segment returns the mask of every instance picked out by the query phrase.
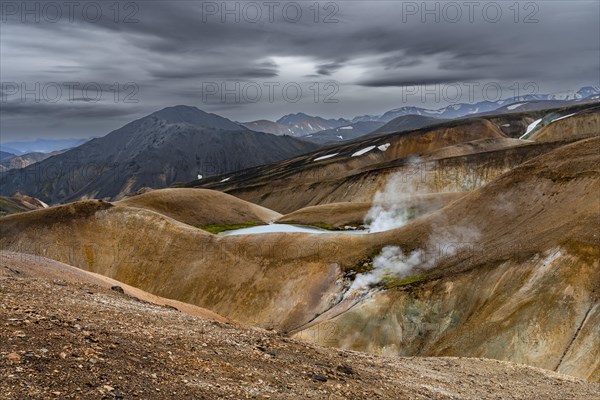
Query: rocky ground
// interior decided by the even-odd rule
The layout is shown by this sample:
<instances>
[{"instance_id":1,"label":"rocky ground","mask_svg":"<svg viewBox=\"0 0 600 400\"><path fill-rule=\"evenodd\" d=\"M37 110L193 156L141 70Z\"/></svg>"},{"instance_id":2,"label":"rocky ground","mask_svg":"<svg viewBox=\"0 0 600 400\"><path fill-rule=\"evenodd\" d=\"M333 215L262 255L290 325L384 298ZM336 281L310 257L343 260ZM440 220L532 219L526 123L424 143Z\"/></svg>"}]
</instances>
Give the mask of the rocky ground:
<instances>
[{"instance_id":1,"label":"rocky ground","mask_svg":"<svg viewBox=\"0 0 600 400\"><path fill-rule=\"evenodd\" d=\"M270 398L359 399L600 399L600 385L535 368L492 360L461 358L389 358L310 345L287 338L277 333L190 315L168 305L157 305L112 288L74 279L57 279L43 273L39 274L14 259L4 258L0 268L0 398L11 399L117 399L121 398L160 399Z\"/></svg>"}]
</instances>

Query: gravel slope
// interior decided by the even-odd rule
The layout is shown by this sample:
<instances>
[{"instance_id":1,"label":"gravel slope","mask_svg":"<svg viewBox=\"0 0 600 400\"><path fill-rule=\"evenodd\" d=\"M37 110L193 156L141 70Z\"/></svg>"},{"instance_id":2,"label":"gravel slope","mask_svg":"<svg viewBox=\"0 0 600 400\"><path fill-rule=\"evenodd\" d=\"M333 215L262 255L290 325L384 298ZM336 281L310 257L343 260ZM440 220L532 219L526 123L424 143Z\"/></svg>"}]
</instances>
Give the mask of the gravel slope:
<instances>
[{"instance_id":1,"label":"gravel slope","mask_svg":"<svg viewBox=\"0 0 600 400\"><path fill-rule=\"evenodd\" d=\"M309 345L280 336L277 332L246 328L189 315L171 307L159 306L93 283L51 279L45 270L36 268L28 257L2 257L0 265L0 399L45 399L50 398L81 399L103 398L110 399L132 398L155 399L174 398L189 399L239 398L304 399L506 399L592 399L600 397L600 385L531 367L491 360L460 358L388 358ZM45 268L53 268L49 259Z\"/></svg>"}]
</instances>

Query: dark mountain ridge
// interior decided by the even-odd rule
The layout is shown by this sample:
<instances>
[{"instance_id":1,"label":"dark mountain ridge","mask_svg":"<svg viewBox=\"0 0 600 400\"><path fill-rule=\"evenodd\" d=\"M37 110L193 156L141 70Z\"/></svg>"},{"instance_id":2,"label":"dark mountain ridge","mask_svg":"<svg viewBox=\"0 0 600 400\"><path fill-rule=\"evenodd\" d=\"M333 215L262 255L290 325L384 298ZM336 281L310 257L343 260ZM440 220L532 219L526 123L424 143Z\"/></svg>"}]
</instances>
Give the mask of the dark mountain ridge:
<instances>
[{"instance_id":1,"label":"dark mountain ridge","mask_svg":"<svg viewBox=\"0 0 600 400\"><path fill-rule=\"evenodd\" d=\"M225 173L281 160L315 150L319 146L289 137L282 137L251 131L223 117L203 112L195 107L176 106L169 107L132 122L100 138L94 139L66 152L21 169L2 174L0 193L9 196L17 192L39 198L48 203L57 203L86 198L117 199L145 187L161 188L177 183Z\"/></svg>"}]
</instances>

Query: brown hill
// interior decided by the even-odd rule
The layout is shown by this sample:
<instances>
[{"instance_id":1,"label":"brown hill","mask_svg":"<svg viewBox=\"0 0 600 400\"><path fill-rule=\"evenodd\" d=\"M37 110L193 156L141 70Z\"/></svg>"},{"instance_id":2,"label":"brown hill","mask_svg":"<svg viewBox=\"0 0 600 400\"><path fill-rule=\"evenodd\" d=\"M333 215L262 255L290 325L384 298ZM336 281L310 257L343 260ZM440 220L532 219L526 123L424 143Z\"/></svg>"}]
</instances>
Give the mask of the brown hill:
<instances>
[{"instance_id":1,"label":"brown hill","mask_svg":"<svg viewBox=\"0 0 600 400\"><path fill-rule=\"evenodd\" d=\"M439 211L395 231L388 244L400 246L407 254L429 246L426 257L433 260L437 268L427 272L416 270L414 280L387 280L388 290L376 292L354 305L342 302L297 334L298 338L340 347L386 354L439 356L464 354L517 361L600 381L600 273L598 233L600 214L600 139L590 139L566 146L528 162ZM447 249L462 248L455 256Z\"/></svg>"},{"instance_id":2,"label":"brown hill","mask_svg":"<svg viewBox=\"0 0 600 400\"><path fill-rule=\"evenodd\" d=\"M365 217L372 206L372 202L347 202L345 203L332 203L315 206L306 207L283 216L276 221L280 223L296 224L339 229L348 226L356 227L365 223ZM403 200L404 206L412 210L413 218L415 218L436 210L445 206L449 203L464 196L465 192L448 192L446 193L440 193L410 196Z\"/></svg>"},{"instance_id":3,"label":"brown hill","mask_svg":"<svg viewBox=\"0 0 600 400\"><path fill-rule=\"evenodd\" d=\"M43 208L48 206L39 200L31 197L22 195L18 193L11 197L0 196L0 216L28 211Z\"/></svg>"},{"instance_id":4,"label":"brown hill","mask_svg":"<svg viewBox=\"0 0 600 400\"><path fill-rule=\"evenodd\" d=\"M262 235L220 237L175 220L153 211L130 207L116 206L100 201L83 201L60 206L4 217L0 228L2 249L42 255L93 272L107 276L162 297L175 299L208 308L222 315L247 323L266 324L288 329L302 325L314 318L315 314L328 307L331 300L327 293L335 288L339 269L333 261L339 248L334 238L323 241L314 235L292 234L272 234L267 241Z\"/></svg>"},{"instance_id":5,"label":"brown hill","mask_svg":"<svg viewBox=\"0 0 600 400\"><path fill-rule=\"evenodd\" d=\"M415 131L368 139L334 147L307 157L300 157L282 162L239 172L230 176L226 182L208 181L201 186L223 191L248 201L285 214L310 206L346 202L369 202L378 190L382 189L391 174L402 174L408 186L422 194L444 192L468 191L479 187L527 160L563 145L565 143L536 143L505 137L498 127L487 120L470 119ZM373 146L371 151L355 158L351 155ZM317 160L328 155L336 155L329 158Z\"/></svg>"},{"instance_id":6,"label":"brown hill","mask_svg":"<svg viewBox=\"0 0 600 400\"><path fill-rule=\"evenodd\" d=\"M541 128L530 137L531 140L540 141L553 141L569 139L578 139L600 135L600 106L599 108L573 113L569 112L562 117L559 117L547 125Z\"/></svg>"},{"instance_id":7,"label":"brown hill","mask_svg":"<svg viewBox=\"0 0 600 400\"><path fill-rule=\"evenodd\" d=\"M57 280L53 274L70 268L50 261L2 255L0 267L0 314L3 324L0 334L0 391L3 398L34 399L61 398L142 398L146 399L183 398L299 398L308 399L339 398L354 399L397 398L424 399L463 398L491 399L500 398L528 399L541 396L546 399L591 399L600 395L598 386L570 377L531 367L490 360L458 358L389 358L324 348L299 342L259 329L249 329L179 312L170 307L159 306L110 289L87 279L89 274Z\"/></svg>"},{"instance_id":8,"label":"brown hill","mask_svg":"<svg viewBox=\"0 0 600 400\"><path fill-rule=\"evenodd\" d=\"M51 281L57 286L82 285L92 285L104 291L111 290L122 293L134 300L172 308L185 313L189 315L226 323L233 323L233 322L209 310L186 303L160 297L123 283L102 275L87 271L44 257L28 254L5 251L0 254L0 280L9 277L31 280L42 280Z\"/></svg>"},{"instance_id":9,"label":"brown hill","mask_svg":"<svg viewBox=\"0 0 600 400\"><path fill-rule=\"evenodd\" d=\"M119 201L114 205L148 209L162 214L184 223L193 226L251 224L261 224L270 222L280 217L280 214L224 193L211 190L178 188L179 189L166 189L154 190Z\"/></svg>"},{"instance_id":10,"label":"brown hill","mask_svg":"<svg viewBox=\"0 0 600 400\"><path fill-rule=\"evenodd\" d=\"M368 137L281 162L190 183L185 186L210 188L226 192L251 202L285 214L310 206L343 202L368 202L385 182L389 173L401 173L427 193L470 190L479 187L527 160L565 144L583 138L567 129L560 143L535 143L517 139L524 134L531 123L540 118L583 113L597 114L597 104L577 104L550 110L536 110L462 118L407 132L398 132L376 137ZM357 156L352 156L362 151L367 151Z\"/></svg>"},{"instance_id":11,"label":"brown hill","mask_svg":"<svg viewBox=\"0 0 600 400\"><path fill-rule=\"evenodd\" d=\"M222 177L193 182L186 186L195 186L224 191L251 202L284 213L288 213L307 206L336 202L363 202L371 199L375 192L364 191L366 195L364 199L349 196L345 198L325 198L334 188L347 187L353 177L364 171L375 169L379 165L460 143L486 138L501 138L505 136L498 127L489 121L477 118L468 120L447 122L438 126L413 131L366 138L281 162L251 169L228 175L224 183Z\"/></svg>"},{"instance_id":12,"label":"brown hill","mask_svg":"<svg viewBox=\"0 0 600 400\"><path fill-rule=\"evenodd\" d=\"M461 143L455 145L449 146L422 154L421 158L428 160L432 160L463 156L485 153L490 153L526 145L528 144L522 140L502 137L503 138L492 138L482 139Z\"/></svg>"},{"instance_id":13,"label":"brown hill","mask_svg":"<svg viewBox=\"0 0 600 400\"><path fill-rule=\"evenodd\" d=\"M336 171L338 164L316 170L307 170L299 168L288 177L278 178L271 176L269 171L265 171L265 178L259 170L256 179L238 181L226 186L208 185L218 190L223 190L240 198L285 214L310 206L343 202L371 202L376 192L383 189L391 176L401 175L407 190L420 194L469 191L478 188L515 167L537 156L561 146L565 142L537 143L519 141L523 145L487 152L477 148L473 154L429 159L427 153L417 157L401 158L342 172ZM294 167L280 165L283 170L294 171Z\"/></svg>"},{"instance_id":14,"label":"brown hill","mask_svg":"<svg viewBox=\"0 0 600 400\"><path fill-rule=\"evenodd\" d=\"M218 237L149 210L90 201L5 217L0 226L1 249L44 255L90 271L100 273L163 297L188 302L243 322L297 332L298 337L326 344L389 354L480 356L522 362L598 381L599 364L598 299L600 277L597 229L600 216L597 194L600 188L600 137L563 146L522 165L438 211L416 219L401 229L370 235L280 233ZM419 249L433 254L417 266L418 275L409 279L387 279L366 297L354 296L342 301L356 273L365 273L384 246L399 246L407 255ZM411 337L399 334L407 326L437 326ZM420 264L435 268L424 271ZM447 250L459 247L455 254Z\"/></svg>"}]
</instances>

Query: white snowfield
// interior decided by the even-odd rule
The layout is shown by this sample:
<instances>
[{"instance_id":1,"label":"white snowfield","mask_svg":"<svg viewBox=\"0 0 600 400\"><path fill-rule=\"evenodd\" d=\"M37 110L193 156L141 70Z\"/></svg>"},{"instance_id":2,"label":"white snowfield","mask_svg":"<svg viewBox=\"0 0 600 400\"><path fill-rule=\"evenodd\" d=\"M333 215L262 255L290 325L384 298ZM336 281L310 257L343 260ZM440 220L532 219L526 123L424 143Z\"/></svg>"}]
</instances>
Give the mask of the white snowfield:
<instances>
[{"instance_id":1,"label":"white snowfield","mask_svg":"<svg viewBox=\"0 0 600 400\"><path fill-rule=\"evenodd\" d=\"M526 139L533 130L539 125L542 120L543 119L538 119L530 124L527 129L525 133L519 138L521 139ZM578 113L574 113L566 115L554 119L549 122L549 123L553 123L560 120L565 119L577 114Z\"/></svg>"},{"instance_id":2,"label":"white snowfield","mask_svg":"<svg viewBox=\"0 0 600 400\"><path fill-rule=\"evenodd\" d=\"M339 154L340 153L335 153L331 154L319 157L314 159L313 161L318 161L327 159L335 156Z\"/></svg>"},{"instance_id":3,"label":"white snowfield","mask_svg":"<svg viewBox=\"0 0 600 400\"><path fill-rule=\"evenodd\" d=\"M220 181L220 183L226 182L230 180L231 178L232 177L228 177Z\"/></svg>"},{"instance_id":4,"label":"white snowfield","mask_svg":"<svg viewBox=\"0 0 600 400\"><path fill-rule=\"evenodd\" d=\"M513 110L518 108L528 103L517 103L515 104L514 104L507 106L508 111L509 110Z\"/></svg>"},{"instance_id":5,"label":"white snowfield","mask_svg":"<svg viewBox=\"0 0 600 400\"><path fill-rule=\"evenodd\" d=\"M307 233L316 234L367 234L368 231L355 230L341 231L333 231L322 229L307 227L285 224L270 224L268 225L259 226L229 231L221 233L222 236L257 234L275 233L284 232Z\"/></svg>"},{"instance_id":6,"label":"white snowfield","mask_svg":"<svg viewBox=\"0 0 600 400\"><path fill-rule=\"evenodd\" d=\"M570 114L557 118L551 121L554 122L555 122L572 116L577 114L578 113L574 113Z\"/></svg>"},{"instance_id":7,"label":"white snowfield","mask_svg":"<svg viewBox=\"0 0 600 400\"><path fill-rule=\"evenodd\" d=\"M340 127L339 129L346 130L351 130L354 128L351 126L342 126L344 127Z\"/></svg>"},{"instance_id":8,"label":"white snowfield","mask_svg":"<svg viewBox=\"0 0 600 400\"><path fill-rule=\"evenodd\" d=\"M531 132L537 127L542 120L541 118L537 120L536 120L530 124L529 124L527 129L525 133L519 138L521 139L525 139L529 134Z\"/></svg>"},{"instance_id":9,"label":"white snowfield","mask_svg":"<svg viewBox=\"0 0 600 400\"><path fill-rule=\"evenodd\" d=\"M343 136L339 135L336 136L336 137L342 140L343 140Z\"/></svg>"},{"instance_id":10,"label":"white snowfield","mask_svg":"<svg viewBox=\"0 0 600 400\"><path fill-rule=\"evenodd\" d=\"M391 144L389 143L384 144L376 147L381 151L384 152L389 148Z\"/></svg>"},{"instance_id":11,"label":"white snowfield","mask_svg":"<svg viewBox=\"0 0 600 400\"><path fill-rule=\"evenodd\" d=\"M376 146L373 145L360 150L352 154L352 157L360 156L365 154L370 151L374 149Z\"/></svg>"}]
</instances>

